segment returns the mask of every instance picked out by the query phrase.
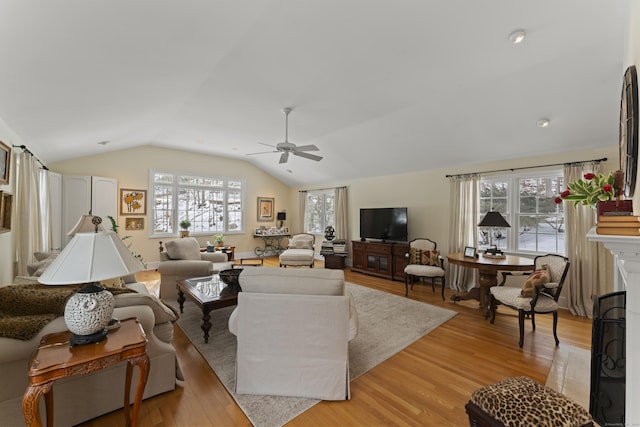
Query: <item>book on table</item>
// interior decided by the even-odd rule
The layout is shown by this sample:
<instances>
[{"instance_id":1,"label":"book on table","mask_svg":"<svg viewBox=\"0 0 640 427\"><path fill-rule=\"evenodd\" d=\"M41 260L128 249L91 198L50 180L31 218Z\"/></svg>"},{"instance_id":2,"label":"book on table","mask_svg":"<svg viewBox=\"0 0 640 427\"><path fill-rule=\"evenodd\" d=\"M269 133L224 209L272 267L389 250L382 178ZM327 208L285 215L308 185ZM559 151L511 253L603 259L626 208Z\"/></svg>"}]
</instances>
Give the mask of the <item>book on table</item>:
<instances>
[{"instance_id":1,"label":"book on table","mask_svg":"<svg viewBox=\"0 0 640 427\"><path fill-rule=\"evenodd\" d=\"M602 227L598 225L596 228L596 233L603 235L619 235L640 236L640 227L636 226L637 227Z\"/></svg>"}]
</instances>

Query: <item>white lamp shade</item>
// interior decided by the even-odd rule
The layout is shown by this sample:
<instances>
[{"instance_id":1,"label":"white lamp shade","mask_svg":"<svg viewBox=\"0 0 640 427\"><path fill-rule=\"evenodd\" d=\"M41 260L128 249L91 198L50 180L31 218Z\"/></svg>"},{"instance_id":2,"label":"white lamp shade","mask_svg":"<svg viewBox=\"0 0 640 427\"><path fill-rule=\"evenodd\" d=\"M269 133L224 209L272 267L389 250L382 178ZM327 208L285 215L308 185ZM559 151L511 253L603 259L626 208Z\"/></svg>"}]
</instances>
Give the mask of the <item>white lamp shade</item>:
<instances>
[{"instance_id":1,"label":"white lamp shade","mask_svg":"<svg viewBox=\"0 0 640 427\"><path fill-rule=\"evenodd\" d=\"M142 263L136 259L119 237L112 231L101 231L103 232L76 233L69 243L37 280L41 283L47 285L63 285L95 282L124 276L135 273L143 269Z\"/></svg>"},{"instance_id":2,"label":"white lamp shade","mask_svg":"<svg viewBox=\"0 0 640 427\"><path fill-rule=\"evenodd\" d=\"M96 228L92 221L94 217L93 215L82 215L78 221L70 231L66 234L69 236L73 236L77 233L86 233L95 232ZM104 231L104 227L100 224L98 224L98 231Z\"/></svg>"}]
</instances>

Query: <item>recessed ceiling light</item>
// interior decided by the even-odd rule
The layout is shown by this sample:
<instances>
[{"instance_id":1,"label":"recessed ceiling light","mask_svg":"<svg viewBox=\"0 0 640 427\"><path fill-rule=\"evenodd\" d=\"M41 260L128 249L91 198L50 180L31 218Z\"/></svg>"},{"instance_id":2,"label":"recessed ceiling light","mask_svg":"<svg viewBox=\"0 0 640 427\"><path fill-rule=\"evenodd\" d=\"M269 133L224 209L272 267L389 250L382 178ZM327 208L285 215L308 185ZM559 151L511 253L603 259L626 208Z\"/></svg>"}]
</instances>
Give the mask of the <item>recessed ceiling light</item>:
<instances>
[{"instance_id":1,"label":"recessed ceiling light","mask_svg":"<svg viewBox=\"0 0 640 427\"><path fill-rule=\"evenodd\" d=\"M545 128L549 126L550 122L548 119L544 118L543 119L539 119L536 124L537 124L537 126L541 128Z\"/></svg>"},{"instance_id":2,"label":"recessed ceiling light","mask_svg":"<svg viewBox=\"0 0 640 427\"><path fill-rule=\"evenodd\" d=\"M509 36L509 40L514 44L518 44L522 42L525 38L526 34L525 30L519 29L518 30L514 30Z\"/></svg>"}]
</instances>

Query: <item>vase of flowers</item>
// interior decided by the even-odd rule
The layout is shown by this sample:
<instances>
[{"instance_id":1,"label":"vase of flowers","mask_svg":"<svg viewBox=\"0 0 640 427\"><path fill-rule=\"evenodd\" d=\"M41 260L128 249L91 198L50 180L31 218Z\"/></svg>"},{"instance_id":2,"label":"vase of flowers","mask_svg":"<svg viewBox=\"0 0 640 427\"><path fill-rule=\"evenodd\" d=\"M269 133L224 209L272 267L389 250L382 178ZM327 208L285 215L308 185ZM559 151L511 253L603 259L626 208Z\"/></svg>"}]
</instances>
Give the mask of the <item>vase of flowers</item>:
<instances>
[{"instance_id":1,"label":"vase of flowers","mask_svg":"<svg viewBox=\"0 0 640 427\"><path fill-rule=\"evenodd\" d=\"M214 239L218 247L220 247L224 246L224 235L222 234L216 234L215 236L214 234Z\"/></svg>"},{"instance_id":2,"label":"vase of flowers","mask_svg":"<svg viewBox=\"0 0 640 427\"><path fill-rule=\"evenodd\" d=\"M586 173L581 179L567 184L567 189L554 199L555 203L560 204L565 200L574 202L574 206L581 205L591 206L593 208L597 208L598 216L611 212L627 213L632 211L632 200L620 200L616 198L622 194L622 177L620 171L604 174Z\"/></svg>"}]
</instances>

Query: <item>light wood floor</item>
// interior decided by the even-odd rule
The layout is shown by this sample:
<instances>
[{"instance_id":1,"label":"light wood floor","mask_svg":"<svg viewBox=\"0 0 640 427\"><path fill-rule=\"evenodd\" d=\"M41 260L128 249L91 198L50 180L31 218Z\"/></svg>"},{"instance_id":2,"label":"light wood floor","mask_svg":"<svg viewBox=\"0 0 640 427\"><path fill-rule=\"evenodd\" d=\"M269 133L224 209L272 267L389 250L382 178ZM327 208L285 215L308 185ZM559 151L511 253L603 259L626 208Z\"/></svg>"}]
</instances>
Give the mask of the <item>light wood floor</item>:
<instances>
[{"instance_id":1,"label":"light wood floor","mask_svg":"<svg viewBox=\"0 0 640 427\"><path fill-rule=\"evenodd\" d=\"M493 325L483 318L475 301L452 302L448 297L454 292L445 290L446 301L442 301L439 288L433 294L430 286L416 285L409 298L454 310L459 314L432 332L352 382L352 400L342 402L321 402L291 421L289 426L468 426L464 406L475 389L511 376L526 375L545 384L556 350L551 329L551 315L536 316L537 331L533 334L529 322L526 326L524 348L518 348L518 322L516 313L501 307ZM139 422L140 427L171 426L251 426L250 422L182 331L176 325L174 343L185 378L174 391L143 401ZM573 316L561 310L558 326L560 347L570 345L590 349L591 319ZM404 284L351 272L347 267L345 274L347 281L397 295L404 295ZM123 414L120 410L83 424L88 427L107 427L124 425ZM140 275L138 280L157 283L157 272ZM278 266L277 258L266 260L265 265ZM322 262L318 262L315 268L322 268Z\"/></svg>"}]
</instances>

